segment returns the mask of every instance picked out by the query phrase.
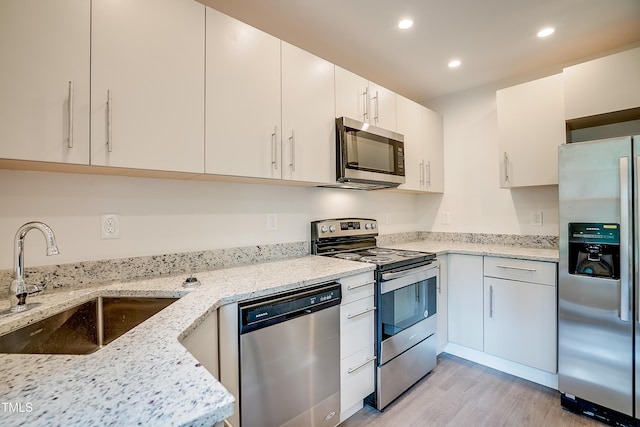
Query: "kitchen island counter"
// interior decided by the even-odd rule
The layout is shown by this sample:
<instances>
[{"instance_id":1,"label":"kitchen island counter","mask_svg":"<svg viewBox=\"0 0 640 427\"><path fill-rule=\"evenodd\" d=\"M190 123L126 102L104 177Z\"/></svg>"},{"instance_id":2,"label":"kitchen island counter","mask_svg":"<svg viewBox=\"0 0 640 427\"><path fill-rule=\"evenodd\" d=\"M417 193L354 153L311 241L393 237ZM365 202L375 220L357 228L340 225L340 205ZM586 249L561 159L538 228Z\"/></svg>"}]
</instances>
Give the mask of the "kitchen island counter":
<instances>
[{"instance_id":1,"label":"kitchen island counter","mask_svg":"<svg viewBox=\"0 0 640 427\"><path fill-rule=\"evenodd\" d=\"M16 314L8 314L8 302L0 302L0 334L6 333L99 296L181 297L176 302L98 351L89 355L38 355L0 354L0 424L4 426L83 426L122 425L211 426L231 416L235 399L187 350L180 342L220 306L228 303L309 286L375 269L373 265L340 260L327 257L306 256L297 258L197 273L197 277L202 285L192 290L181 287L186 275L157 278L79 289L50 292L27 299L32 309Z\"/></svg>"}]
</instances>

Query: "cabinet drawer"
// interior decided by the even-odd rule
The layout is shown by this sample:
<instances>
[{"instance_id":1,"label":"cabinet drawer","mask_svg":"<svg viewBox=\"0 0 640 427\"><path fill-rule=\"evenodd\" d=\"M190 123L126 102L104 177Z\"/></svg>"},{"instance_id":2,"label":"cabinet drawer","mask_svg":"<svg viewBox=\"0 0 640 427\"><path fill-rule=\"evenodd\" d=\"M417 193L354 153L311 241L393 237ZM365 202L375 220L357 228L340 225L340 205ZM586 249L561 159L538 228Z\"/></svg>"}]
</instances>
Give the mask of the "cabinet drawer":
<instances>
[{"instance_id":1,"label":"cabinet drawer","mask_svg":"<svg viewBox=\"0 0 640 427\"><path fill-rule=\"evenodd\" d=\"M345 358L374 343L375 337L375 312L374 297L371 296L340 307L340 321L341 329L340 338L341 358Z\"/></svg>"},{"instance_id":2,"label":"cabinet drawer","mask_svg":"<svg viewBox=\"0 0 640 427\"><path fill-rule=\"evenodd\" d=\"M376 362L374 356L374 344L371 345L345 359L341 360L341 411L347 410L356 404L360 402L367 396L374 391L374 383Z\"/></svg>"},{"instance_id":3,"label":"cabinet drawer","mask_svg":"<svg viewBox=\"0 0 640 427\"><path fill-rule=\"evenodd\" d=\"M556 263L550 262L535 261L484 256L484 276L527 282L542 284L552 286L556 286Z\"/></svg>"},{"instance_id":4,"label":"cabinet drawer","mask_svg":"<svg viewBox=\"0 0 640 427\"><path fill-rule=\"evenodd\" d=\"M374 295L375 287L375 280L372 272L369 272L341 278L340 282L342 285L342 303L345 304Z\"/></svg>"}]
</instances>

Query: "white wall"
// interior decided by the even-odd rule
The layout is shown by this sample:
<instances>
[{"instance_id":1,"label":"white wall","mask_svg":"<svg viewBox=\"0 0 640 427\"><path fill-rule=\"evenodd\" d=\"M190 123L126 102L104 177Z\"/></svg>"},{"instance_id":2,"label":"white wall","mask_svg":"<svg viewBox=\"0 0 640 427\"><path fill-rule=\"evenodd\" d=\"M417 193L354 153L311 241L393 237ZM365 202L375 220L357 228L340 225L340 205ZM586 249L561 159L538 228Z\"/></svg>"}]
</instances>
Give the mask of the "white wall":
<instances>
[{"instance_id":1,"label":"white wall","mask_svg":"<svg viewBox=\"0 0 640 427\"><path fill-rule=\"evenodd\" d=\"M499 154L497 136L496 91L503 86L490 85L431 101L428 106L442 114L444 122L445 189L444 196L424 195L419 198L420 221L424 230L459 232L548 235L558 235L558 186L511 190L499 188ZM530 226L530 214L532 210L543 210L543 226ZM442 224L442 212L450 212L450 225Z\"/></svg>"},{"instance_id":2,"label":"white wall","mask_svg":"<svg viewBox=\"0 0 640 427\"><path fill-rule=\"evenodd\" d=\"M27 266L56 264L83 261L287 242L309 241L310 220L349 216L372 216L378 220L382 234L420 230L416 195L319 188L307 188L282 186L86 175L0 170L0 270L13 268L13 240L18 227L29 220L42 220L53 228L62 254L46 258L44 240L37 231L31 231L26 239L25 262ZM117 240L100 240L100 214L115 213L120 215L121 238ZM267 213L278 213L278 231L267 231Z\"/></svg>"}]
</instances>

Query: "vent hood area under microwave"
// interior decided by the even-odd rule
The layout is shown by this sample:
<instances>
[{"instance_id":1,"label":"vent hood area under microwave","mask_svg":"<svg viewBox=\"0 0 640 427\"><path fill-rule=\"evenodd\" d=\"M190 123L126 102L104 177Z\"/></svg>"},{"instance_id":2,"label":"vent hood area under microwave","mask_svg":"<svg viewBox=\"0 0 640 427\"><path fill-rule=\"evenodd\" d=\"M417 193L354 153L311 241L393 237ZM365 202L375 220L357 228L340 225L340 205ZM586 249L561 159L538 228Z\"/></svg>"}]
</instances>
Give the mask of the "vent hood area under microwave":
<instances>
[{"instance_id":1,"label":"vent hood area under microwave","mask_svg":"<svg viewBox=\"0 0 640 427\"><path fill-rule=\"evenodd\" d=\"M380 128L350 118L342 117L336 119L336 184L321 185L325 187L370 190L394 188L405 182L404 147L404 138L402 134Z\"/></svg>"}]
</instances>

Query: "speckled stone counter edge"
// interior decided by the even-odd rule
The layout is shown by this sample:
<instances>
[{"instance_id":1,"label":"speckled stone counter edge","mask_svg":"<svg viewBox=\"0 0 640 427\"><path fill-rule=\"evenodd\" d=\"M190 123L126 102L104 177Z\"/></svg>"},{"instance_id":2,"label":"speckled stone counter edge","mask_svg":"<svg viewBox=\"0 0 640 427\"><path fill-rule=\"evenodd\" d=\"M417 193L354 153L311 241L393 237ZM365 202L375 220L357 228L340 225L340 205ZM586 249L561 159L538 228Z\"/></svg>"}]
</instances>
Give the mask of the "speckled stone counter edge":
<instances>
[{"instance_id":1,"label":"speckled stone counter edge","mask_svg":"<svg viewBox=\"0 0 640 427\"><path fill-rule=\"evenodd\" d=\"M274 260L308 255L310 251L309 241L275 244L158 255L83 262L57 265L30 267L25 268L25 275L29 283L46 283L50 288L81 287L100 285L115 281L126 281L180 274L188 274L214 270L231 266L251 264ZM498 244L510 246L553 249L558 247L558 236L537 236L471 233L421 232L416 231L379 235L378 246L386 246L422 240L485 244ZM10 283L13 270L0 270L0 283ZM0 299L8 296L8 286L0 286Z\"/></svg>"}]
</instances>

